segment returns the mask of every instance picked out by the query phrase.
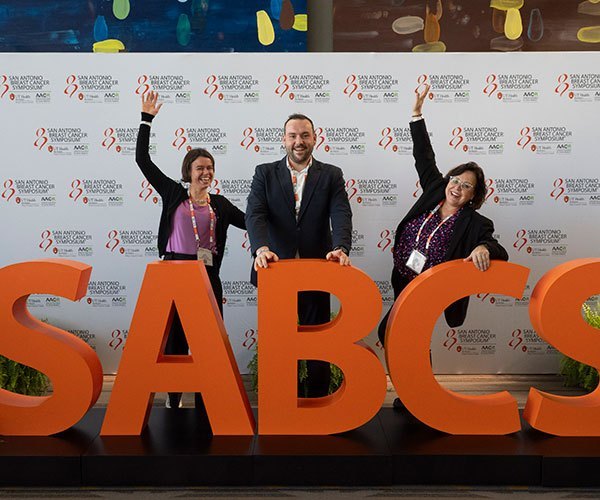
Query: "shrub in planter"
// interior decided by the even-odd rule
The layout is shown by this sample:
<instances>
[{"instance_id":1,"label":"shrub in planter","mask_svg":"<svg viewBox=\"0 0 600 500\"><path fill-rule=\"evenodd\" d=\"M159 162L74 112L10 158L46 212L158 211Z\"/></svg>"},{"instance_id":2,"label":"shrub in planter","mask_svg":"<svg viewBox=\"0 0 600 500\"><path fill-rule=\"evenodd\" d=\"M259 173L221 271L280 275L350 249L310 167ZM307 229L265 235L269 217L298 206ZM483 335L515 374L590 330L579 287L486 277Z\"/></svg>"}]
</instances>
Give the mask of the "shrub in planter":
<instances>
[{"instance_id":1,"label":"shrub in planter","mask_svg":"<svg viewBox=\"0 0 600 500\"><path fill-rule=\"evenodd\" d=\"M0 388L13 392L26 395L38 396L46 394L49 384L48 378L42 373L30 367L17 363L10 359L0 356Z\"/></svg>"},{"instance_id":2,"label":"shrub in planter","mask_svg":"<svg viewBox=\"0 0 600 500\"><path fill-rule=\"evenodd\" d=\"M572 359L564 355L560 363L560 374L564 376L564 382L565 386L574 387L579 387L590 392L594 390L597 386L599 381L598 371L594 368ZM593 308L586 304L583 305L583 314L584 318L588 323L596 328L600 329L600 302Z\"/></svg>"}]
</instances>

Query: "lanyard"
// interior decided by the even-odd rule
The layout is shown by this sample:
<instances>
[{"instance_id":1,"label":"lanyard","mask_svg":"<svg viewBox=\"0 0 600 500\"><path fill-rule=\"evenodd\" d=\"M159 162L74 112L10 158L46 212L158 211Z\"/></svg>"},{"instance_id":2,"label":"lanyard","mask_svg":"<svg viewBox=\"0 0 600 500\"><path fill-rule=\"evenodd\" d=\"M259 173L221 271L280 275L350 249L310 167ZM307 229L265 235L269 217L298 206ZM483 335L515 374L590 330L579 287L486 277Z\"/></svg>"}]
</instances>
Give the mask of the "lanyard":
<instances>
[{"instance_id":1,"label":"lanyard","mask_svg":"<svg viewBox=\"0 0 600 500\"><path fill-rule=\"evenodd\" d=\"M209 227L209 245L211 252L216 253L214 252L215 230L215 215L213 210L210 204L210 197L211 196L207 195L207 204L209 211L210 222ZM190 212L194 234L195 238L198 248L200 247L200 239L192 201L190 192L188 191L189 198L188 199Z\"/></svg>"},{"instance_id":2,"label":"lanyard","mask_svg":"<svg viewBox=\"0 0 600 500\"><path fill-rule=\"evenodd\" d=\"M429 214L422 224L417 234L415 244L415 248L417 247L422 231L425 226L434 215L434 214L438 212L444 202L440 202ZM432 232L427 239L425 249L426 253L428 251L431 241L433 237L440 227L455 214L451 214L443 219Z\"/></svg>"},{"instance_id":3,"label":"lanyard","mask_svg":"<svg viewBox=\"0 0 600 500\"><path fill-rule=\"evenodd\" d=\"M307 172L308 167L304 167L306 168L301 172L296 173L292 168L291 170L291 177L293 188L296 214L300 211L300 192L303 188L307 178L308 170ZM298 179L299 175L303 181L300 183Z\"/></svg>"}]
</instances>

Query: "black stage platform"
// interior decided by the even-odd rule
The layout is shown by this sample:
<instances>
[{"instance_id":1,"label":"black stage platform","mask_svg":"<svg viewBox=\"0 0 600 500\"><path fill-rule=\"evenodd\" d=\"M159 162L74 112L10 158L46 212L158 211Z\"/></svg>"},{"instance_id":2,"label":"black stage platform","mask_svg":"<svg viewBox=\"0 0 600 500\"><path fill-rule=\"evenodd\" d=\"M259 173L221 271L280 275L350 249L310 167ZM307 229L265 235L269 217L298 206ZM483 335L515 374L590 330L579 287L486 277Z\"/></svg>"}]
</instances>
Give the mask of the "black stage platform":
<instances>
[{"instance_id":1,"label":"black stage platform","mask_svg":"<svg viewBox=\"0 0 600 500\"><path fill-rule=\"evenodd\" d=\"M361 428L343 434L322 437L298 436L212 437L206 416L193 409L170 410L163 408L153 408L148 428L141 437L98 437L105 410L93 408L78 425L68 431L51 437L0 437L0 486L75 486L160 485L181 486L214 485L379 485L410 484L562 486L600 486L600 438L562 438L549 436L531 429L524 423L525 430L509 436L452 436L430 429L405 412L386 408Z\"/></svg>"}]
</instances>

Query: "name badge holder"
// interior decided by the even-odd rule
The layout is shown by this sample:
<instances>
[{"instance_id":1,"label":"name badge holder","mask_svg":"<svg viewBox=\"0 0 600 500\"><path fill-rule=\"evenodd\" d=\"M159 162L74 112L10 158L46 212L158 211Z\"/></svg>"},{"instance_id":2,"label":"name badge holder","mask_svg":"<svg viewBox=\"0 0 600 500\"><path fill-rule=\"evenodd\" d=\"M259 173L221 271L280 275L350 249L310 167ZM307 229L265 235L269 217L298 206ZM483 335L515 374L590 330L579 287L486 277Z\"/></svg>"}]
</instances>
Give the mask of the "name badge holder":
<instances>
[{"instance_id":1,"label":"name badge holder","mask_svg":"<svg viewBox=\"0 0 600 500\"><path fill-rule=\"evenodd\" d=\"M416 237L415 245L405 264L406 266L417 274L420 274L423 270L427 261L427 255L432 238L441 226L455 214L452 214L443 219L432 232L429 236L427 240L424 253L418 250L418 244L422 231L431 218L437 213L444 202L440 202L429 214L420 227Z\"/></svg>"},{"instance_id":2,"label":"name badge holder","mask_svg":"<svg viewBox=\"0 0 600 500\"><path fill-rule=\"evenodd\" d=\"M213 266L213 253L210 249L204 248L200 246L200 240L192 201L190 193L188 192L189 197L188 199L193 229L197 247L197 260L203 262L205 266ZM215 234L215 215L210 203L210 197L207 195L207 204L209 211L210 220L209 231L209 245L214 248Z\"/></svg>"}]
</instances>

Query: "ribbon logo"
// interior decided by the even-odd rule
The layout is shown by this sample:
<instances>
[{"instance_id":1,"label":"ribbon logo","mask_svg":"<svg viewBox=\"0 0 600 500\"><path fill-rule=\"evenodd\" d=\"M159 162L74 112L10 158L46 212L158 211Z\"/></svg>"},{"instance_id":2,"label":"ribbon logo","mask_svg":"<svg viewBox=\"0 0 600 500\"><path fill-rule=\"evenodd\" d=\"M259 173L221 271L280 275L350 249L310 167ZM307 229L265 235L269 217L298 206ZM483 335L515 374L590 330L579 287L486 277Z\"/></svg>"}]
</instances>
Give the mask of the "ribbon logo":
<instances>
[{"instance_id":1,"label":"ribbon logo","mask_svg":"<svg viewBox=\"0 0 600 500\"><path fill-rule=\"evenodd\" d=\"M5 181L3 185L4 189L2 193L2 198L9 202L11 198L12 198L16 191L13 186L15 182L11 179L9 179Z\"/></svg>"},{"instance_id":2,"label":"ribbon logo","mask_svg":"<svg viewBox=\"0 0 600 500\"><path fill-rule=\"evenodd\" d=\"M109 342L109 347L110 347L114 350L116 350L123 344L124 340L122 337L122 331L118 329L116 329L111 332L111 339Z\"/></svg>"},{"instance_id":3,"label":"ribbon logo","mask_svg":"<svg viewBox=\"0 0 600 500\"><path fill-rule=\"evenodd\" d=\"M43 250L45 252L52 246L53 242L51 238L51 231L47 230L44 230L41 234L41 241L39 245L39 248Z\"/></svg>"},{"instance_id":4,"label":"ribbon logo","mask_svg":"<svg viewBox=\"0 0 600 500\"><path fill-rule=\"evenodd\" d=\"M38 150L42 150L45 145L48 141L48 137L46 135L46 129L44 128L38 128L36 131L36 137L37 137L33 144Z\"/></svg>"},{"instance_id":5,"label":"ribbon logo","mask_svg":"<svg viewBox=\"0 0 600 500\"><path fill-rule=\"evenodd\" d=\"M319 128L315 129L316 141L315 149L317 149L317 150L322 146L326 139L325 130L321 127L317 127Z\"/></svg>"},{"instance_id":6,"label":"ribbon logo","mask_svg":"<svg viewBox=\"0 0 600 500\"><path fill-rule=\"evenodd\" d=\"M357 181L354 179L349 179L346 183L346 189L348 197L348 200L352 200L357 194L358 192L358 188L356 187Z\"/></svg>"},{"instance_id":7,"label":"ribbon logo","mask_svg":"<svg viewBox=\"0 0 600 500\"><path fill-rule=\"evenodd\" d=\"M154 193L153 189L150 185L149 181L145 180L144 179L141 183L141 188L142 188L138 195L139 198L146 202L151 195Z\"/></svg>"},{"instance_id":8,"label":"ribbon logo","mask_svg":"<svg viewBox=\"0 0 600 500\"><path fill-rule=\"evenodd\" d=\"M381 132L382 137L377 144L385 150L392 144L393 140L392 131L390 127L384 127Z\"/></svg>"},{"instance_id":9,"label":"ribbon logo","mask_svg":"<svg viewBox=\"0 0 600 500\"><path fill-rule=\"evenodd\" d=\"M248 233L246 232L244 232L243 239L241 246L242 249L246 250L246 252L250 252L251 250L251 245L249 239Z\"/></svg>"},{"instance_id":10,"label":"ribbon logo","mask_svg":"<svg viewBox=\"0 0 600 500\"><path fill-rule=\"evenodd\" d=\"M380 234L380 239L377 245L377 249L378 248L383 252L384 252L389 248L391 249L392 240L391 237L391 231L387 229L384 229Z\"/></svg>"},{"instance_id":11,"label":"ribbon logo","mask_svg":"<svg viewBox=\"0 0 600 500\"><path fill-rule=\"evenodd\" d=\"M217 79L216 75L210 75L206 80L207 85L204 90L204 94L208 96L210 98L212 98L219 88L218 84L216 83Z\"/></svg>"},{"instance_id":12,"label":"ribbon logo","mask_svg":"<svg viewBox=\"0 0 600 500\"><path fill-rule=\"evenodd\" d=\"M254 131L250 126L243 131L243 138L240 144L245 150L248 150L256 140L254 136Z\"/></svg>"},{"instance_id":13,"label":"ribbon logo","mask_svg":"<svg viewBox=\"0 0 600 500\"><path fill-rule=\"evenodd\" d=\"M73 199L75 203L83 193L83 189L81 187L82 182L78 179L74 179L71 184L71 188L72 188L69 194L69 198Z\"/></svg>"},{"instance_id":14,"label":"ribbon logo","mask_svg":"<svg viewBox=\"0 0 600 500\"><path fill-rule=\"evenodd\" d=\"M102 142L101 144L105 149L109 150L113 146L116 141L116 137L114 135L115 131L114 129L109 127L109 128L105 129L103 133L103 134L105 138Z\"/></svg>"},{"instance_id":15,"label":"ribbon logo","mask_svg":"<svg viewBox=\"0 0 600 500\"><path fill-rule=\"evenodd\" d=\"M277 81L278 85L275 90L276 95L279 95L279 97L283 97L289 90L290 86L287 82L289 81L289 77L287 75L283 74L277 78Z\"/></svg>"},{"instance_id":16,"label":"ribbon logo","mask_svg":"<svg viewBox=\"0 0 600 500\"><path fill-rule=\"evenodd\" d=\"M550 195L554 200L558 200L565 192L564 184L564 180L562 178L558 178L553 182L553 187L555 188L551 191Z\"/></svg>"},{"instance_id":17,"label":"ribbon logo","mask_svg":"<svg viewBox=\"0 0 600 500\"><path fill-rule=\"evenodd\" d=\"M555 88L554 92L558 94L558 95L562 97L565 92L570 88L569 76L564 73L560 75L557 77L558 84Z\"/></svg>"},{"instance_id":18,"label":"ribbon logo","mask_svg":"<svg viewBox=\"0 0 600 500\"><path fill-rule=\"evenodd\" d=\"M495 74L491 74L486 77L486 81L487 85L485 86L483 90L484 94L490 97L497 91L498 87L497 81L497 77Z\"/></svg>"},{"instance_id":19,"label":"ribbon logo","mask_svg":"<svg viewBox=\"0 0 600 500\"><path fill-rule=\"evenodd\" d=\"M136 96L137 95L144 95L150 90L149 77L146 75L141 75L137 80L138 86L135 91Z\"/></svg>"},{"instance_id":20,"label":"ribbon logo","mask_svg":"<svg viewBox=\"0 0 600 500\"><path fill-rule=\"evenodd\" d=\"M449 144L453 149L457 149L463 142L464 138L462 134L463 130L461 127L455 127L452 131L452 137L450 141L449 140Z\"/></svg>"},{"instance_id":21,"label":"ribbon logo","mask_svg":"<svg viewBox=\"0 0 600 500\"><path fill-rule=\"evenodd\" d=\"M249 350L257 343L256 334L257 332L253 329L248 329L244 334L245 339L242 343L242 346Z\"/></svg>"},{"instance_id":22,"label":"ribbon logo","mask_svg":"<svg viewBox=\"0 0 600 500\"><path fill-rule=\"evenodd\" d=\"M511 334L511 339L508 344L513 350L516 350L522 343L523 342L522 331L521 329L515 329ZM523 350L527 350L525 346L523 346Z\"/></svg>"},{"instance_id":23,"label":"ribbon logo","mask_svg":"<svg viewBox=\"0 0 600 500\"><path fill-rule=\"evenodd\" d=\"M523 127L520 131L520 136L521 136L517 141L517 145L522 149L524 149L527 145L531 143L532 139L531 132L531 128L526 126L527 127Z\"/></svg>"},{"instance_id":24,"label":"ribbon logo","mask_svg":"<svg viewBox=\"0 0 600 500\"><path fill-rule=\"evenodd\" d=\"M116 230L111 230L108 234L108 240L105 246L108 249L112 252L119 246L120 242L118 238L118 231Z\"/></svg>"},{"instance_id":25,"label":"ribbon logo","mask_svg":"<svg viewBox=\"0 0 600 500\"><path fill-rule=\"evenodd\" d=\"M443 343L443 347L444 347L448 350L450 350L457 344L458 340L456 337L457 333L455 329L451 329L446 332L446 339Z\"/></svg>"},{"instance_id":26,"label":"ribbon logo","mask_svg":"<svg viewBox=\"0 0 600 500\"><path fill-rule=\"evenodd\" d=\"M528 240L525 236L526 236L527 232L525 229L519 229L516 234L516 238L517 238L513 244L513 248L517 249L519 251L527 244Z\"/></svg>"},{"instance_id":27,"label":"ribbon logo","mask_svg":"<svg viewBox=\"0 0 600 500\"><path fill-rule=\"evenodd\" d=\"M421 74L417 79L417 86L415 89L415 93L419 94L423 92L429 83L428 80L428 75L424 74Z\"/></svg>"},{"instance_id":28,"label":"ribbon logo","mask_svg":"<svg viewBox=\"0 0 600 500\"><path fill-rule=\"evenodd\" d=\"M2 75L2 80L0 83L0 98L3 98L6 93L10 90L10 86L8 84L8 79L7 75Z\"/></svg>"},{"instance_id":29,"label":"ribbon logo","mask_svg":"<svg viewBox=\"0 0 600 500\"><path fill-rule=\"evenodd\" d=\"M74 94L79 89L79 85L75 82L77 82L77 78L73 73L66 78L66 81L67 85L64 90L64 94L71 98Z\"/></svg>"},{"instance_id":30,"label":"ribbon logo","mask_svg":"<svg viewBox=\"0 0 600 500\"><path fill-rule=\"evenodd\" d=\"M175 138L173 142L172 141L172 146L176 148L179 151L188 141L187 137L185 136L185 132L184 128L178 128L175 132Z\"/></svg>"},{"instance_id":31,"label":"ribbon logo","mask_svg":"<svg viewBox=\"0 0 600 500\"><path fill-rule=\"evenodd\" d=\"M343 93L349 97L350 98L358 89L358 85L356 82L357 78L356 75L352 74L346 78L346 86L344 89Z\"/></svg>"}]
</instances>

